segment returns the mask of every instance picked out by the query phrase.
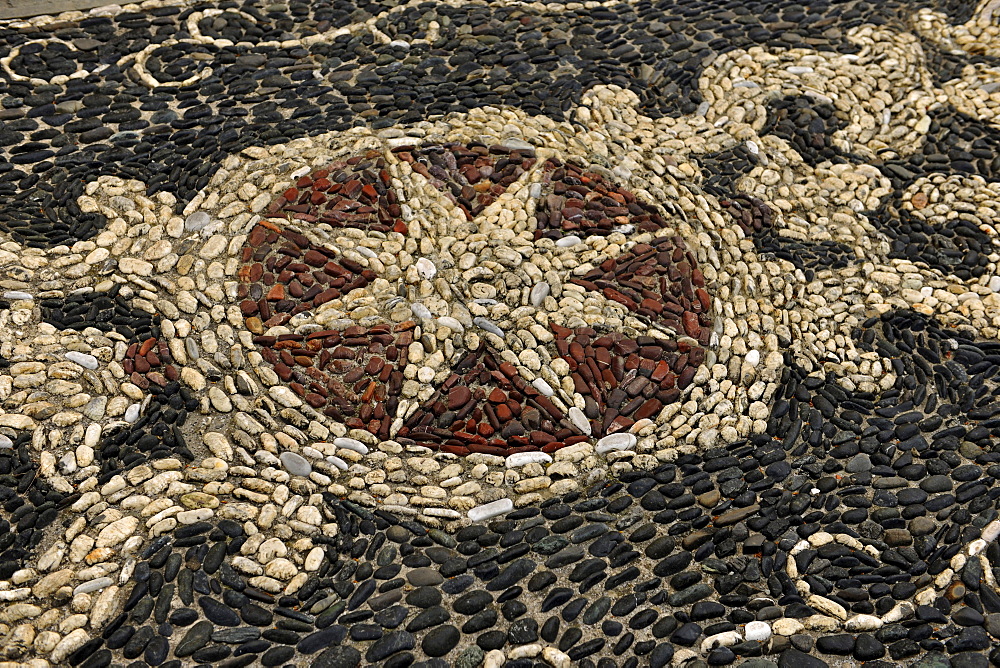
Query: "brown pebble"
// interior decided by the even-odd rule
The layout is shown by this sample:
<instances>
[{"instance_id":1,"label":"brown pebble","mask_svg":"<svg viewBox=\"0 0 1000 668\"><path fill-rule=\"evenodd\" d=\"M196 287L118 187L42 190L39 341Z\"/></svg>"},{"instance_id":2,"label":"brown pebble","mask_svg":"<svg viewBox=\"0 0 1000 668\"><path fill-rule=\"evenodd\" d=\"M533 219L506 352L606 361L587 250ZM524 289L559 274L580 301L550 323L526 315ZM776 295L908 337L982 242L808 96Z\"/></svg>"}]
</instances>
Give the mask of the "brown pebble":
<instances>
[{"instance_id":1,"label":"brown pebble","mask_svg":"<svg viewBox=\"0 0 1000 668\"><path fill-rule=\"evenodd\" d=\"M698 322L698 315L687 310L682 317L684 332L689 336L697 339L701 333L701 328Z\"/></svg>"},{"instance_id":2,"label":"brown pebble","mask_svg":"<svg viewBox=\"0 0 1000 668\"><path fill-rule=\"evenodd\" d=\"M448 393L448 410L455 410L464 406L471 400L472 396L470 389L464 385L452 388Z\"/></svg>"}]
</instances>

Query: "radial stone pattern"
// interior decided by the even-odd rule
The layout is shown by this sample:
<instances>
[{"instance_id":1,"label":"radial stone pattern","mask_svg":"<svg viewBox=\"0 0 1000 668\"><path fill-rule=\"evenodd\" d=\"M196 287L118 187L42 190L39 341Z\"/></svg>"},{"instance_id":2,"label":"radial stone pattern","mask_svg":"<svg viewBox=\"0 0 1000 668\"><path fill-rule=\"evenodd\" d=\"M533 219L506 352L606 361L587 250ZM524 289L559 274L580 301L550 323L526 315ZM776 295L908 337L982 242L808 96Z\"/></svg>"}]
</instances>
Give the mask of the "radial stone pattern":
<instances>
[{"instance_id":1,"label":"radial stone pattern","mask_svg":"<svg viewBox=\"0 0 1000 668\"><path fill-rule=\"evenodd\" d=\"M1000 7L995 0L686 1L207 2L155 1L0 23L0 668L293 667L631 668L669 666L986 668L1000 663Z\"/></svg>"}]
</instances>

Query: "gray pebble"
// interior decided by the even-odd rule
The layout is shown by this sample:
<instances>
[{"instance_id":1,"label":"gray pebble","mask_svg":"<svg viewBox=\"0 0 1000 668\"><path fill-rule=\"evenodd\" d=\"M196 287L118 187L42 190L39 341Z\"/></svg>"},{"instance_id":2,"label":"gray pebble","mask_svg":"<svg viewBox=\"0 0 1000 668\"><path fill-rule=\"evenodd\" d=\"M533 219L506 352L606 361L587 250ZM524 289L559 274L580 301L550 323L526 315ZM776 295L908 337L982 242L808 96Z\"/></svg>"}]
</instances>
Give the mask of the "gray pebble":
<instances>
[{"instance_id":1,"label":"gray pebble","mask_svg":"<svg viewBox=\"0 0 1000 668\"><path fill-rule=\"evenodd\" d=\"M312 467L306 459L296 453L290 452L285 452L278 456L284 468L292 475L307 476L312 472Z\"/></svg>"}]
</instances>

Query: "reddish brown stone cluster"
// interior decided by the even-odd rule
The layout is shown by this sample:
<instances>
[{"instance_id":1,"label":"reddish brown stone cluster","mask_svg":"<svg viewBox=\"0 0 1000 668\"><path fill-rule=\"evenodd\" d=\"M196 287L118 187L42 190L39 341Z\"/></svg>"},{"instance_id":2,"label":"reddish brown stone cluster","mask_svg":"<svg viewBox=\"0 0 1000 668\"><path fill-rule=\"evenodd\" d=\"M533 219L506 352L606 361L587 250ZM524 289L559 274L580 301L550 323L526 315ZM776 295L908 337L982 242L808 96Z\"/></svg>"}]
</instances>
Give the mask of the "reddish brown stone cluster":
<instances>
[{"instance_id":1,"label":"reddish brown stone cluster","mask_svg":"<svg viewBox=\"0 0 1000 668\"><path fill-rule=\"evenodd\" d=\"M402 212L395 193L390 186L390 178L385 166L385 159L378 151L370 151L364 155L337 162L308 176L303 176L272 203L267 213L269 217L288 215L297 220L326 223L334 227L353 227L385 233L391 231L407 234L407 226L400 218Z\"/></svg>"},{"instance_id":2,"label":"reddish brown stone cluster","mask_svg":"<svg viewBox=\"0 0 1000 668\"><path fill-rule=\"evenodd\" d=\"M543 167L547 172L545 180L551 187L551 193L541 199L535 214L538 221L534 239L547 238L556 239L571 234L583 237L594 235L607 236L616 226L630 224L640 231L652 232L665 227L666 223L654 207L637 199L634 194L606 181L601 175L586 171L570 162L565 164L550 158Z\"/></svg>"},{"instance_id":3,"label":"reddish brown stone cluster","mask_svg":"<svg viewBox=\"0 0 1000 668\"><path fill-rule=\"evenodd\" d=\"M695 339L703 346L708 344L711 333L711 299L704 287L705 281L692 253L687 250L682 237L658 237L650 244L637 244L629 251L606 261L580 278L575 278L570 281L587 289L601 292L609 299L622 304L632 312Z\"/></svg>"},{"instance_id":4,"label":"reddish brown stone cluster","mask_svg":"<svg viewBox=\"0 0 1000 668\"><path fill-rule=\"evenodd\" d=\"M598 436L628 429L638 420L655 417L663 406L677 401L681 390L690 385L697 369L704 361L705 350L682 340L660 339L646 336L630 339L619 333L599 334L591 328L570 329L553 325L558 353L569 365L575 391L583 396L585 401L584 413L591 422L592 432Z\"/></svg>"},{"instance_id":5,"label":"reddish brown stone cluster","mask_svg":"<svg viewBox=\"0 0 1000 668\"><path fill-rule=\"evenodd\" d=\"M161 386L166 386L168 382L178 380L179 372L172 364L173 360L166 342L151 337L139 342L134 342L127 348L122 367L132 383L144 390L148 389L151 383Z\"/></svg>"},{"instance_id":6,"label":"reddish brown stone cluster","mask_svg":"<svg viewBox=\"0 0 1000 668\"><path fill-rule=\"evenodd\" d=\"M497 145L487 147L485 144L471 143L467 145L453 144L398 147L395 152L399 158L411 164L414 171L423 176L433 185L444 193L460 208L470 220L477 216L522 175L536 163L534 151L529 149L512 149Z\"/></svg>"},{"instance_id":7,"label":"reddish brown stone cluster","mask_svg":"<svg viewBox=\"0 0 1000 668\"><path fill-rule=\"evenodd\" d=\"M254 227L243 250L239 292L241 311L262 355L288 387L312 407L353 428L366 429L386 439L402 385L407 346L413 341L413 322L364 328L355 326L342 330L324 330L306 334L262 335L267 328L284 324L294 315L311 309L367 284L376 277L374 273L324 247L314 245L303 235L265 221Z\"/></svg>"},{"instance_id":8,"label":"reddish brown stone cluster","mask_svg":"<svg viewBox=\"0 0 1000 668\"><path fill-rule=\"evenodd\" d=\"M238 293L241 311L251 332L261 335L266 328L285 324L292 316L319 306L355 289L364 287L377 277L375 273L325 247L315 246L303 235L265 221L254 227L242 252L242 265L238 275L241 282Z\"/></svg>"},{"instance_id":9,"label":"reddish brown stone cluster","mask_svg":"<svg viewBox=\"0 0 1000 668\"><path fill-rule=\"evenodd\" d=\"M406 347L412 342L415 323L410 321L393 327L387 324L367 328L353 326L341 331L325 330L303 335L257 336L254 340L261 348L261 354L273 367L278 376L294 392L313 408L351 428L364 429L384 439L389 438L389 428L395 415L404 378L402 370L406 363Z\"/></svg>"},{"instance_id":10,"label":"reddish brown stone cluster","mask_svg":"<svg viewBox=\"0 0 1000 668\"><path fill-rule=\"evenodd\" d=\"M477 452L505 456L518 452L541 450L549 453L587 439L549 399L522 378L512 364L501 362L486 346L469 353L454 367L454 371L425 403L408 419L398 435L429 447L461 455Z\"/></svg>"}]
</instances>

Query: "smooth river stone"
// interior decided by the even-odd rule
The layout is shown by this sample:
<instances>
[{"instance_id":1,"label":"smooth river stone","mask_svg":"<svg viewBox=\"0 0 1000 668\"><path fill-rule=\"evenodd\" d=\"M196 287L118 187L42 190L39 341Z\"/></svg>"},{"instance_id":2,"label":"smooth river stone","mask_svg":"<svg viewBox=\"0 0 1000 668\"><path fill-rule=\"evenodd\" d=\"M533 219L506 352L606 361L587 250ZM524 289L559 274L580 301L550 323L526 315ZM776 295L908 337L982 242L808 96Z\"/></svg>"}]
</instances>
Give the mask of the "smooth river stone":
<instances>
[{"instance_id":1,"label":"smooth river stone","mask_svg":"<svg viewBox=\"0 0 1000 668\"><path fill-rule=\"evenodd\" d=\"M349 468L346 462L342 459L333 455L326 457L326 461L337 468L345 471Z\"/></svg>"},{"instance_id":2,"label":"smooth river stone","mask_svg":"<svg viewBox=\"0 0 1000 668\"><path fill-rule=\"evenodd\" d=\"M634 448L637 442L637 438L634 434L628 433L616 433L604 437L599 440L596 445L596 453L603 454L615 450L628 450Z\"/></svg>"},{"instance_id":3,"label":"smooth river stone","mask_svg":"<svg viewBox=\"0 0 1000 668\"><path fill-rule=\"evenodd\" d=\"M564 248L573 246L582 242L581 238L575 235L569 235L559 239L555 242L555 246Z\"/></svg>"},{"instance_id":4,"label":"smooth river stone","mask_svg":"<svg viewBox=\"0 0 1000 668\"><path fill-rule=\"evenodd\" d=\"M368 447L360 441L356 439L345 437L338 437L333 440L333 444L337 447L351 450L359 453L365 455L369 453Z\"/></svg>"},{"instance_id":5,"label":"smooth river stone","mask_svg":"<svg viewBox=\"0 0 1000 668\"><path fill-rule=\"evenodd\" d=\"M569 408L568 412L568 416L573 425L583 434L587 436L590 436L592 432L591 424L582 410L575 406Z\"/></svg>"},{"instance_id":6,"label":"smooth river stone","mask_svg":"<svg viewBox=\"0 0 1000 668\"><path fill-rule=\"evenodd\" d=\"M542 378L537 378L531 383L542 395L549 397L554 396L554 391L550 385Z\"/></svg>"},{"instance_id":7,"label":"smooth river stone","mask_svg":"<svg viewBox=\"0 0 1000 668\"><path fill-rule=\"evenodd\" d=\"M105 588L114 584L114 580L109 577L100 577L78 585L73 591L74 595L89 593Z\"/></svg>"},{"instance_id":8,"label":"smooth river stone","mask_svg":"<svg viewBox=\"0 0 1000 668\"><path fill-rule=\"evenodd\" d=\"M422 304L416 303L411 305L411 311L413 315L421 319L428 319L432 318L432 315L428 308Z\"/></svg>"},{"instance_id":9,"label":"smooth river stone","mask_svg":"<svg viewBox=\"0 0 1000 668\"><path fill-rule=\"evenodd\" d=\"M31 294L23 291L8 291L3 294L4 299L17 300L33 300L34 298Z\"/></svg>"},{"instance_id":10,"label":"smooth river stone","mask_svg":"<svg viewBox=\"0 0 1000 668\"><path fill-rule=\"evenodd\" d=\"M99 364L97 359L95 356L77 351L70 351L65 354L67 359L88 369L95 370L98 368Z\"/></svg>"},{"instance_id":11,"label":"smooth river stone","mask_svg":"<svg viewBox=\"0 0 1000 668\"><path fill-rule=\"evenodd\" d=\"M308 476L312 471L312 467L306 459L297 453L289 452L284 452L279 457L282 465L289 474L300 476Z\"/></svg>"},{"instance_id":12,"label":"smooth river stone","mask_svg":"<svg viewBox=\"0 0 1000 668\"><path fill-rule=\"evenodd\" d=\"M482 317L477 317L473 319L473 323L485 331L501 337L504 337L504 332L492 322Z\"/></svg>"},{"instance_id":13,"label":"smooth river stone","mask_svg":"<svg viewBox=\"0 0 1000 668\"><path fill-rule=\"evenodd\" d=\"M210 217L208 213L204 211L196 211L188 216L184 226L186 231L196 231L205 228L210 222Z\"/></svg>"},{"instance_id":14,"label":"smooth river stone","mask_svg":"<svg viewBox=\"0 0 1000 668\"><path fill-rule=\"evenodd\" d=\"M141 404L135 403L128 406L125 412L124 417L125 421L131 424L136 422L139 418L141 409Z\"/></svg>"},{"instance_id":15,"label":"smooth river stone","mask_svg":"<svg viewBox=\"0 0 1000 668\"><path fill-rule=\"evenodd\" d=\"M468 511L468 518L474 522L480 522L504 514L513 510L513 502L510 498L505 498L475 507Z\"/></svg>"},{"instance_id":16,"label":"smooth river stone","mask_svg":"<svg viewBox=\"0 0 1000 668\"><path fill-rule=\"evenodd\" d=\"M991 542L1000 536L1000 520L994 520L987 525L982 531L981 538L986 544Z\"/></svg>"},{"instance_id":17,"label":"smooth river stone","mask_svg":"<svg viewBox=\"0 0 1000 668\"><path fill-rule=\"evenodd\" d=\"M416 270L421 277L427 279L431 279L436 275L437 271L436 267L433 262L426 258L419 258L415 263Z\"/></svg>"},{"instance_id":18,"label":"smooth river stone","mask_svg":"<svg viewBox=\"0 0 1000 668\"><path fill-rule=\"evenodd\" d=\"M437 319L438 324L447 327L453 331L458 332L464 332L464 326L455 318L448 316L442 316Z\"/></svg>"},{"instance_id":19,"label":"smooth river stone","mask_svg":"<svg viewBox=\"0 0 1000 668\"><path fill-rule=\"evenodd\" d=\"M546 282L542 281L533 286L530 292L529 299L532 306L539 307L547 296L551 293L551 286Z\"/></svg>"},{"instance_id":20,"label":"smooth river stone","mask_svg":"<svg viewBox=\"0 0 1000 668\"><path fill-rule=\"evenodd\" d=\"M771 637L771 628L766 622L760 621L752 621L747 623L744 632L745 639L748 641L764 641Z\"/></svg>"},{"instance_id":21,"label":"smooth river stone","mask_svg":"<svg viewBox=\"0 0 1000 668\"><path fill-rule=\"evenodd\" d=\"M500 142L500 145L513 150L533 150L534 146L528 142L517 138L506 138Z\"/></svg>"},{"instance_id":22,"label":"smooth river stone","mask_svg":"<svg viewBox=\"0 0 1000 668\"><path fill-rule=\"evenodd\" d=\"M506 468L514 468L533 463L541 463L539 464L551 463L553 460L549 454L542 452L521 452L510 455L506 459Z\"/></svg>"}]
</instances>

